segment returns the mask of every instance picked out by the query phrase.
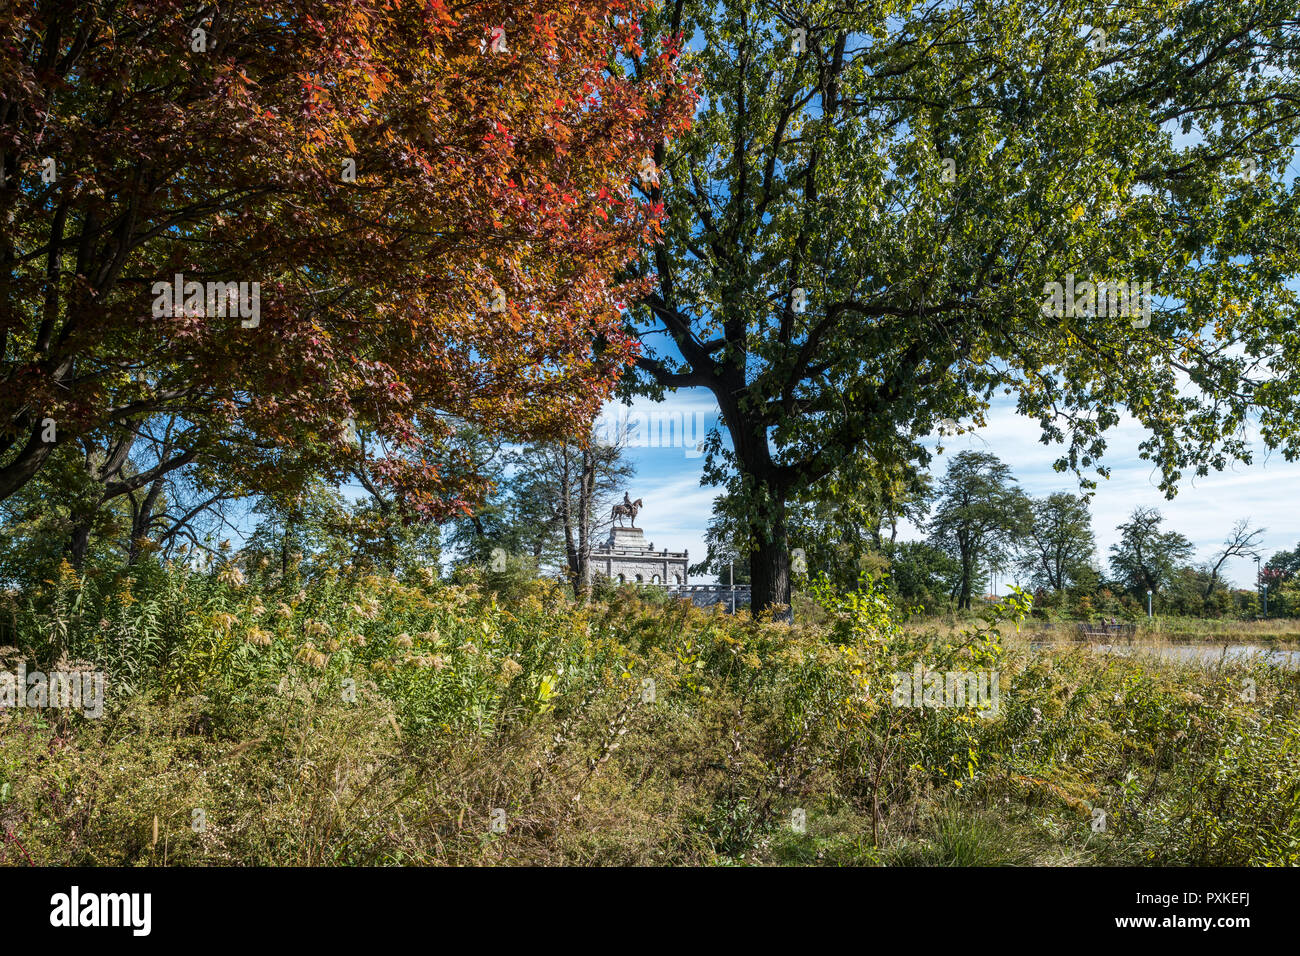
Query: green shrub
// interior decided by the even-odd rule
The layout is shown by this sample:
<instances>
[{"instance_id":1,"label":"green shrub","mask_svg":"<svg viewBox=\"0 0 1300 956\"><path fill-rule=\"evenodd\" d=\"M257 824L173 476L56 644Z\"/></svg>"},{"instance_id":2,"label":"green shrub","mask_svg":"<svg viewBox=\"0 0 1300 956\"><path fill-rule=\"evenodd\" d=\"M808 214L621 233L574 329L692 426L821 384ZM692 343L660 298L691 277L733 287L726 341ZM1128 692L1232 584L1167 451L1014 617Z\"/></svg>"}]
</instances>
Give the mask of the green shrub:
<instances>
[{"instance_id":1,"label":"green shrub","mask_svg":"<svg viewBox=\"0 0 1300 956\"><path fill-rule=\"evenodd\" d=\"M815 612L797 624L646 598L632 588L612 589L583 606L556 582L503 580L467 571L452 584L332 571L250 580L229 564L201 574L177 566L133 575L78 579L66 566L41 596L11 595L2 610L20 656L33 665L79 659L108 673L109 707L100 721L46 710L0 710L0 861L58 864L648 864L992 865L1029 863L1290 864L1297 862L1297 674L1257 663L1187 666L1150 657L1098 657L1085 650L1033 650L1014 637L1030 603L1019 595L946 634L902 627L881 583L866 577L849 593L814 580L805 594ZM893 675L923 664L931 670L999 672L999 711L891 706ZM797 809L807 818L805 833L790 824ZM1106 828L1094 829L1094 810L1106 812Z\"/></svg>"}]
</instances>

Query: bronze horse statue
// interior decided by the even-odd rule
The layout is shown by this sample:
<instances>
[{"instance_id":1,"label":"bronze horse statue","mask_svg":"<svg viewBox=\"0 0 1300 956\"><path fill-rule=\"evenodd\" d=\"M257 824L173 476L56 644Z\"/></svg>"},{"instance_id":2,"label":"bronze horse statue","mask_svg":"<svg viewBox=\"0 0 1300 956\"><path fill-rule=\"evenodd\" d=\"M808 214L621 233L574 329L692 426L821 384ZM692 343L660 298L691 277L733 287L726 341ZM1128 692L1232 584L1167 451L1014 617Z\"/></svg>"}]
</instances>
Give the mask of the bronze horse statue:
<instances>
[{"instance_id":1,"label":"bronze horse statue","mask_svg":"<svg viewBox=\"0 0 1300 956\"><path fill-rule=\"evenodd\" d=\"M642 499L639 498L634 501L623 503L618 503L613 506L611 512L611 519L618 519L621 527L623 517L628 517L631 521L631 526L635 528L635 519L637 514L643 505Z\"/></svg>"}]
</instances>

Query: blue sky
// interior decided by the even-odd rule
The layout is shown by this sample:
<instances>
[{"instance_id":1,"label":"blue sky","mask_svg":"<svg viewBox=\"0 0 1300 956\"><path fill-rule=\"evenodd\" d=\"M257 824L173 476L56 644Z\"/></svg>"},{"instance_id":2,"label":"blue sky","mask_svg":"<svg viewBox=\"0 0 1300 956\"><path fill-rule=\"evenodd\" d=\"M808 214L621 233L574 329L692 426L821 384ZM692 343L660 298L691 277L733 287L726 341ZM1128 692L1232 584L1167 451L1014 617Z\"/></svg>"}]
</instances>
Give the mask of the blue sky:
<instances>
[{"instance_id":1,"label":"blue sky","mask_svg":"<svg viewBox=\"0 0 1300 956\"><path fill-rule=\"evenodd\" d=\"M1109 479L1100 479L1092 504L1093 528L1103 563L1118 535L1115 529L1136 506L1157 507L1166 517L1165 528L1180 531L1196 545L1195 561L1209 560L1237 520L1246 518L1267 529L1260 544L1265 558L1277 550L1294 548L1300 540L1300 510L1294 500L1300 492L1300 462L1290 463L1257 445L1255 463L1184 481L1176 498L1168 502L1158 488L1158 472L1136 456L1144 431L1128 419L1108 435L1109 450L1104 463L1113 470ZM704 457L682 447L681 431L674 431L673 447L627 447L625 455L638 469L629 489L632 497L644 499L644 511L637 521L657 548L688 549L693 563L705 554L703 539L718 488L700 486ZM968 449L991 452L1008 463L1025 491L1038 497L1054 491L1078 491L1076 478L1052 471L1052 463L1059 455L1059 446L1043 446L1037 424L1017 414L1010 400L994 404L987 415L988 425L971 433L945 438L944 453L933 458L931 474L942 475L951 456ZM670 393L661 405L642 399L632 405L632 416L653 410L659 418L686 422L685 439L689 441L699 420L709 429L718 425L718 407L707 389L691 389ZM1256 571L1252 560L1238 560L1225 567L1226 578L1239 586L1253 586ZM924 537L918 528L903 526L900 539ZM605 415L629 414L619 406L609 406ZM1006 593L1005 580L998 591Z\"/></svg>"}]
</instances>

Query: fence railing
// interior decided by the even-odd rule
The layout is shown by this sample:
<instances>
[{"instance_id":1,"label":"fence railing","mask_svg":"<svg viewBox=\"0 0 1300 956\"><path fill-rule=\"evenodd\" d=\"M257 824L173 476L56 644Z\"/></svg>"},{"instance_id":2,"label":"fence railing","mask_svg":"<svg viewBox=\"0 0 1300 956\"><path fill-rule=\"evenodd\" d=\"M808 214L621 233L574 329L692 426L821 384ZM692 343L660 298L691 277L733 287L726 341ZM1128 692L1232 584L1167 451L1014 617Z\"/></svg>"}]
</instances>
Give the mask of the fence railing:
<instances>
[{"instance_id":1,"label":"fence railing","mask_svg":"<svg viewBox=\"0 0 1300 956\"><path fill-rule=\"evenodd\" d=\"M696 585L678 585L670 583L657 585L663 587L668 590L686 593L729 593L733 590L737 593L749 593L751 589L750 585L712 585L708 584Z\"/></svg>"},{"instance_id":2,"label":"fence railing","mask_svg":"<svg viewBox=\"0 0 1300 956\"><path fill-rule=\"evenodd\" d=\"M1136 632L1137 625L1133 623L1107 622L1078 622L1077 627L1078 638L1085 640L1099 640L1132 639Z\"/></svg>"}]
</instances>

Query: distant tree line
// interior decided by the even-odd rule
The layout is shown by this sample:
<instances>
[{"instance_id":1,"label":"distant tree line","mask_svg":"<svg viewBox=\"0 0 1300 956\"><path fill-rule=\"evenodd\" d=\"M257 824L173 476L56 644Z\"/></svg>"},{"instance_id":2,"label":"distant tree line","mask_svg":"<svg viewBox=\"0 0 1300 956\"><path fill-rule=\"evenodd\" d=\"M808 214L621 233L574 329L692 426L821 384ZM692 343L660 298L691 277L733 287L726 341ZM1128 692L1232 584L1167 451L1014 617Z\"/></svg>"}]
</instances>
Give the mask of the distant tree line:
<instances>
[{"instance_id":1,"label":"distant tree line","mask_svg":"<svg viewBox=\"0 0 1300 956\"><path fill-rule=\"evenodd\" d=\"M1232 559L1264 559L1259 545L1265 531L1244 518L1227 531L1222 546L1200 561L1188 536L1167 527L1159 509L1138 505L1117 528L1119 537L1102 563L1093 530L1089 495L1061 491L1035 498L1020 488L1009 466L988 452L964 451L953 457L940 480L904 465L869 467L861 460L790 508L793 564L811 575L825 574L841 587L851 586L861 573L886 574L899 605L925 613L971 610L986 600L994 577L1034 593L1037 613L1078 618L1145 615L1148 590L1155 613L1203 616L1255 616L1263 613L1262 590L1267 585L1269 616L1300 614L1300 549L1278 552L1261 565L1259 587L1238 588L1224 576ZM727 575L733 566L737 581L748 581L747 546L727 496L722 497L706 535L707 555L691 572ZM904 519L924 533L922 538L900 541L898 524Z\"/></svg>"}]
</instances>

